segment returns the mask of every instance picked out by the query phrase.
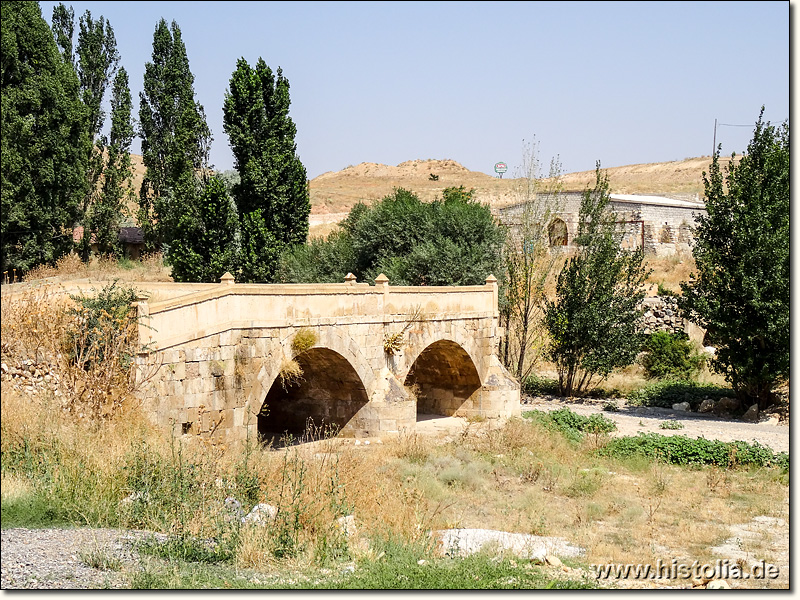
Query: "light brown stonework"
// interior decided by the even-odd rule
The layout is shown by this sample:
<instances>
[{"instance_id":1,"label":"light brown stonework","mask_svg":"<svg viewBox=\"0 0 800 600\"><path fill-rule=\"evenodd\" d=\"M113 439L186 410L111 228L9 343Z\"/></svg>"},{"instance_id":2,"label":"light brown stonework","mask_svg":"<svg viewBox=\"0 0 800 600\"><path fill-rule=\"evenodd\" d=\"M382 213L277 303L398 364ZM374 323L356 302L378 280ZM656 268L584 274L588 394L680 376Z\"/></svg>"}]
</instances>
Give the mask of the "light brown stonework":
<instances>
[{"instance_id":1,"label":"light brown stonework","mask_svg":"<svg viewBox=\"0 0 800 600\"><path fill-rule=\"evenodd\" d=\"M146 383L141 393L144 404L157 423L180 434L210 433L229 439L301 430L309 417L316 425L333 424L346 436L368 436L388 434L415 428L418 410L450 416L508 417L519 412L519 385L504 369L495 355L498 336L497 281L491 276L483 286L455 287L392 287L384 276L377 279L375 287L356 282L351 276L345 284L293 285L232 284L229 278L220 284L183 288L180 283L158 289L162 301L150 303L140 298L135 304L142 318L139 333L142 350L137 359L140 364L161 364L155 377ZM279 372L292 359L302 368L302 380L286 384ZM313 332L316 343L298 355L292 347L296 334ZM388 336L400 337L400 351L390 353L384 346Z\"/></svg>"}]
</instances>

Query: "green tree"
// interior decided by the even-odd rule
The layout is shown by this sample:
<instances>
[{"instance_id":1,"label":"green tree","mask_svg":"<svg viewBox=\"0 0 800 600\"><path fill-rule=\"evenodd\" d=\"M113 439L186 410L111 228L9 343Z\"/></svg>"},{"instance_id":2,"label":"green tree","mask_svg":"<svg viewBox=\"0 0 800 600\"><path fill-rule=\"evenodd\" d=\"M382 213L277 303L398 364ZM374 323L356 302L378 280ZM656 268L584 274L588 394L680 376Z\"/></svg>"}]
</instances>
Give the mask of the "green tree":
<instances>
[{"instance_id":1,"label":"green tree","mask_svg":"<svg viewBox=\"0 0 800 600\"><path fill-rule=\"evenodd\" d=\"M444 189L442 198L429 203L422 202L411 191L400 189L369 207L361 203L355 206L338 230L329 235L325 241L313 240L308 245L296 247L284 253L281 262L281 279L290 282L340 282L349 271L361 281L373 281L381 271L396 285L479 285L484 283L487 276L499 272L504 230L495 223L488 207L473 200L473 191L460 187Z\"/></svg>"},{"instance_id":2,"label":"green tree","mask_svg":"<svg viewBox=\"0 0 800 600\"><path fill-rule=\"evenodd\" d=\"M149 249L173 244L179 232L193 229L180 224L189 215L199 216L196 207L208 168L208 156L211 139L203 108L194 98L194 81L179 26L173 21L170 28L162 18L154 31L152 61L146 63L142 91L140 97L139 119L143 161L146 171L140 191L140 207L139 218Z\"/></svg>"},{"instance_id":3,"label":"green tree","mask_svg":"<svg viewBox=\"0 0 800 600\"><path fill-rule=\"evenodd\" d=\"M616 216L609 208L609 179L597 164L595 188L584 192L580 208L576 254L571 257L558 275L555 300L546 302L545 321L550 338L549 354L558 369L560 394L568 396L577 395L588 389L596 375L605 378L613 369L631 364L641 347L641 336L637 331L641 313L638 306L644 296L643 285L648 273L643 264L643 249L628 251L621 248L622 232L618 226Z\"/></svg>"},{"instance_id":4,"label":"green tree","mask_svg":"<svg viewBox=\"0 0 800 600\"><path fill-rule=\"evenodd\" d=\"M177 222L177 231L170 250L173 279L180 282L218 282L225 271L233 271L236 263L238 239L238 218L235 205L227 192L224 182L219 177L215 176L209 179L196 207L190 207L196 209L197 214L185 213Z\"/></svg>"},{"instance_id":5,"label":"green tree","mask_svg":"<svg viewBox=\"0 0 800 600\"><path fill-rule=\"evenodd\" d=\"M88 135L93 144L89 149L89 155L87 161L87 192L81 207L81 212L83 216L84 234L80 245L84 261L88 261L92 234L96 237L98 232L92 228L91 215L95 210L94 205L100 201L101 179L104 169L104 156L108 139L100 133L106 120L102 104L107 89L117 71L120 58L117 50L115 36L111 25L103 16L95 20L88 9L79 19L79 30L75 52L77 73L79 78L81 98L88 111ZM107 241L110 236L117 237L118 231L109 232L103 231L99 233ZM105 212L103 207L99 207L97 213ZM58 7L54 11L54 24Z\"/></svg>"},{"instance_id":6,"label":"green tree","mask_svg":"<svg viewBox=\"0 0 800 600\"><path fill-rule=\"evenodd\" d=\"M223 107L223 128L229 139L240 181L233 186L235 200L242 219L247 219L247 225L242 221L243 247L248 248L242 259L242 276L244 281L269 281L274 278L277 266L276 260L282 247L304 244L308 234L308 219L310 204L306 171L296 152L296 127L289 115L290 98L288 81L279 67L275 74L260 57L254 69L241 57L230 80ZM273 239L276 246L267 248L260 245ZM257 238L248 239L251 234ZM247 260L256 261L252 265Z\"/></svg>"},{"instance_id":7,"label":"green tree","mask_svg":"<svg viewBox=\"0 0 800 600\"><path fill-rule=\"evenodd\" d=\"M97 139L104 123L105 116L101 107L105 92L117 71L120 58L117 50L114 32L109 22L102 16L96 20L92 18L91 12L87 10L79 21L79 30L76 49L78 72L82 99L89 111L89 131L91 139Z\"/></svg>"},{"instance_id":8,"label":"green tree","mask_svg":"<svg viewBox=\"0 0 800 600\"><path fill-rule=\"evenodd\" d=\"M100 253L105 254L121 255L118 231L127 208L127 201L133 198L132 179L133 170L130 155L130 149L134 135L134 128L132 120L132 101L127 73L123 66L114 78L111 101L111 124L109 144L107 148L107 157L103 171L104 175L101 192L96 202L91 206L87 215L87 229L95 239Z\"/></svg>"},{"instance_id":9,"label":"green tree","mask_svg":"<svg viewBox=\"0 0 800 600\"><path fill-rule=\"evenodd\" d=\"M790 191L790 146L788 121L777 127L763 121L763 106L746 152L737 162L734 154L724 176L719 165L720 146L714 154L708 173L703 173L707 215L699 216L693 253L698 273L681 285L684 294L679 304L690 318L706 328L717 349L711 367L724 375L744 404L757 403L762 409L775 401L774 387L789 376L790 321Z\"/></svg>"},{"instance_id":10,"label":"green tree","mask_svg":"<svg viewBox=\"0 0 800 600\"><path fill-rule=\"evenodd\" d=\"M54 7L52 15L52 30L54 38L65 62L74 66L73 40L74 32L74 11L72 7L67 8L62 2Z\"/></svg>"},{"instance_id":11,"label":"green tree","mask_svg":"<svg viewBox=\"0 0 800 600\"><path fill-rule=\"evenodd\" d=\"M52 33L36 2L12 1L0 4L2 23L1 47L2 77L2 149L0 153L2 180L2 268L27 270L38 264L53 262L72 248L72 229L79 216L79 203L86 193L86 166L89 145L87 112L79 97L79 83L73 66L64 61Z\"/></svg>"}]
</instances>

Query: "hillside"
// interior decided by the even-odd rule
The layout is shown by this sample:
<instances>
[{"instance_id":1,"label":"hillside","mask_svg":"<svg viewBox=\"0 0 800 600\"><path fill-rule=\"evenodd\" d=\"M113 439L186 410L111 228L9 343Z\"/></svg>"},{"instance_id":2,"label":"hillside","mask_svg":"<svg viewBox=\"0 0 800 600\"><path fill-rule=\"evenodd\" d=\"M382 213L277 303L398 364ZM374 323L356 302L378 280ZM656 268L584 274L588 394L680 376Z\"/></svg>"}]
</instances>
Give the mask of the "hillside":
<instances>
[{"instance_id":1,"label":"hillside","mask_svg":"<svg viewBox=\"0 0 800 600\"><path fill-rule=\"evenodd\" d=\"M393 188L402 187L415 191L425 201L436 199L446 187L463 185L467 188L474 188L476 200L498 207L517 201L516 189L521 181L510 178L501 179L481 172L471 171L452 159L407 160L396 166L366 162L335 172L324 173L309 182L312 209L311 226L326 228L342 219L357 201L372 202L392 193ZM639 164L607 168L612 193L660 195L684 199L692 199L703 195L702 171L708 170L710 156L668 162ZM563 179L565 191L580 191L594 183L595 171L589 171L565 174ZM138 190L144 170L140 156L133 155L134 174L134 189ZM721 157L723 169L730 159ZM431 174L438 176L438 180L431 180ZM325 232L315 229L317 235Z\"/></svg>"},{"instance_id":2,"label":"hillside","mask_svg":"<svg viewBox=\"0 0 800 600\"><path fill-rule=\"evenodd\" d=\"M368 202L389 195L395 187L404 187L412 190L425 200L433 200L445 187L462 185L476 190L476 198L495 207L514 202L519 181L511 178L502 179L479 172L470 171L454 160L428 160L407 161L395 167L373 163L362 163L337 172L328 172L310 181L312 215L320 215L316 222L324 222L323 214L347 212L359 199ZM703 196L702 172L708 169L710 157L701 157L672 162L630 165L605 169L608 173L612 192L616 193L661 195L687 199ZM564 190L579 191L594 183L596 173L593 170L563 175ZM439 176L437 181L431 180L430 174ZM730 159L722 159L723 165Z\"/></svg>"}]
</instances>

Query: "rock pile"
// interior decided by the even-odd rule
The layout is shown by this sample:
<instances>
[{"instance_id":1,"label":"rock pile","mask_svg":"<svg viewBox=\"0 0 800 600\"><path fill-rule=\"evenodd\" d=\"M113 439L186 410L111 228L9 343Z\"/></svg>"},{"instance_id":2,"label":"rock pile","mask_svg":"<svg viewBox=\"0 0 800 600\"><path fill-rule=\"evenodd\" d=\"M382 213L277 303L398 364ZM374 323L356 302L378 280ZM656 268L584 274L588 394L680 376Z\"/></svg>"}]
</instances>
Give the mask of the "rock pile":
<instances>
[{"instance_id":1,"label":"rock pile","mask_svg":"<svg viewBox=\"0 0 800 600\"><path fill-rule=\"evenodd\" d=\"M53 366L45 363L38 363L30 359L24 359L15 364L0 363L0 379L5 384L10 384L13 389L30 395L47 390L52 392L57 397L61 395L59 388L60 377Z\"/></svg>"},{"instance_id":2,"label":"rock pile","mask_svg":"<svg viewBox=\"0 0 800 600\"><path fill-rule=\"evenodd\" d=\"M645 298L642 302L642 306L644 310L644 315L643 319L644 325L642 332L646 334L652 333L658 331L665 331L669 333L675 333L685 331L686 325L686 321L679 316L677 302L677 298L673 296L657 296L659 297Z\"/></svg>"}]
</instances>

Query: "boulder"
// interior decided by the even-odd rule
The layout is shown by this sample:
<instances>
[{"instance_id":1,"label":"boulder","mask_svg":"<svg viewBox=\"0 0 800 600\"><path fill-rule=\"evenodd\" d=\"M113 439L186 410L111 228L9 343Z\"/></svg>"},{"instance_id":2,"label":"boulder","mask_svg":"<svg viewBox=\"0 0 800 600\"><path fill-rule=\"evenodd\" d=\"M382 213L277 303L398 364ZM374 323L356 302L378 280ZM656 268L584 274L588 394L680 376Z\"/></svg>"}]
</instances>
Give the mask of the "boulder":
<instances>
[{"instance_id":1,"label":"boulder","mask_svg":"<svg viewBox=\"0 0 800 600\"><path fill-rule=\"evenodd\" d=\"M731 589L729 585L725 580L719 579L714 579L707 584L706 589Z\"/></svg>"},{"instance_id":2,"label":"boulder","mask_svg":"<svg viewBox=\"0 0 800 600\"><path fill-rule=\"evenodd\" d=\"M264 503L259 503L253 507L253 509L247 515L242 518L242 523L247 524L251 523L257 525L266 526L270 520L274 519L277 514L278 510L275 506Z\"/></svg>"},{"instance_id":3,"label":"boulder","mask_svg":"<svg viewBox=\"0 0 800 600\"><path fill-rule=\"evenodd\" d=\"M548 554L544 559L546 564L552 567L562 567L562 561L556 556Z\"/></svg>"},{"instance_id":4,"label":"boulder","mask_svg":"<svg viewBox=\"0 0 800 600\"><path fill-rule=\"evenodd\" d=\"M755 423L758 422L759 414L758 404L754 404L749 408L742 417L742 420L746 422L751 422Z\"/></svg>"},{"instance_id":5,"label":"boulder","mask_svg":"<svg viewBox=\"0 0 800 600\"><path fill-rule=\"evenodd\" d=\"M676 411L686 412L690 412L691 411L689 402L680 402L682 403L677 403L672 405L672 409Z\"/></svg>"},{"instance_id":6,"label":"boulder","mask_svg":"<svg viewBox=\"0 0 800 600\"><path fill-rule=\"evenodd\" d=\"M705 398L701 403L698 409L698 413L711 413L714 408L714 403L710 398Z\"/></svg>"},{"instance_id":7,"label":"boulder","mask_svg":"<svg viewBox=\"0 0 800 600\"><path fill-rule=\"evenodd\" d=\"M340 531L345 537L350 538L356 536L357 532L357 528L354 515L347 515L337 519L337 525Z\"/></svg>"},{"instance_id":8,"label":"boulder","mask_svg":"<svg viewBox=\"0 0 800 600\"><path fill-rule=\"evenodd\" d=\"M716 402L714 408L714 413L718 415L735 412L740 409L741 405L740 401L736 398L727 397L723 397Z\"/></svg>"}]
</instances>

